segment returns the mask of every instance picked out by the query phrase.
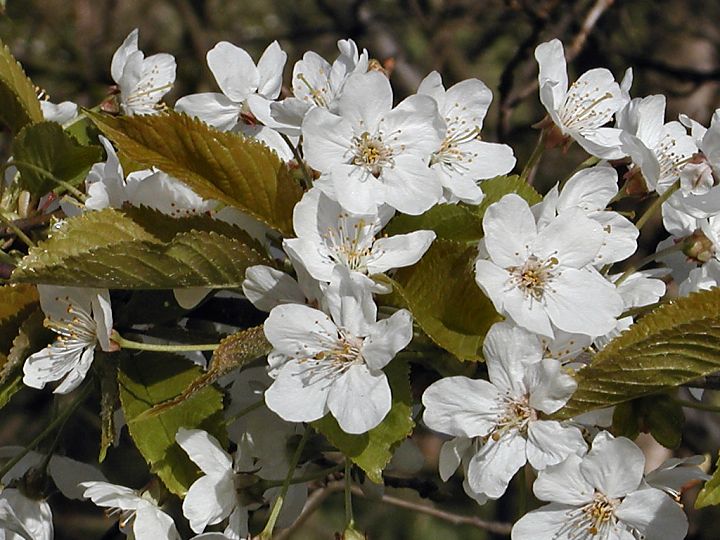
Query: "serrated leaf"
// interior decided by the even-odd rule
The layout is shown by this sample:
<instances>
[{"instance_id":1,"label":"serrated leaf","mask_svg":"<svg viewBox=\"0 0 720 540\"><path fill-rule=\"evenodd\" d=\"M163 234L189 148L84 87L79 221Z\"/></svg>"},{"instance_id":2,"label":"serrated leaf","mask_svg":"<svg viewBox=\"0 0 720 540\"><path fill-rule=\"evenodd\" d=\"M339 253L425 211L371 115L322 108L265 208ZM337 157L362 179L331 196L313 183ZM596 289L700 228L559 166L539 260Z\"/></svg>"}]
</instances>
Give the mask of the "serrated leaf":
<instances>
[{"instance_id":1,"label":"serrated leaf","mask_svg":"<svg viewBox=\"0 0 720 540\"><path fill-rule=\"evenodd\" d=\"M155 166L182 181L204 198L218 200L243 211L269 226L287 235L293 235L292 210L302 195L302 189L275 152L262 143L239 134L219 131L194 118L171 111L157 115L113 117L87 112L95 123L119 148L126 158L148 166Z\"/></svg>"},{"instance_id":2,"label":"serrated leaf","mask_svg":"<svg viewBox=\"0 0 720 540\"><path fill-rule=\"evenodd\" d=\"M568 418L588 411L613 405L675 387L720 370L720 287L671 301L650 313L609 343L605 348L594 356L590 365L577 373L578 388L568 403L556 416L560 418Z\"/></svg>"},{"instance_id":3,"label":"serrated leaf","mask_svg":"<svg viewBox=\"0 0 720 540\"><path fill-rule=\"evenodd\" d=\"M411 409L412 399L409 378L409 364L396 358L385 370L392 392L392 408L380 424L365 434L353 435L343 432L335 419L329 414L323 418L312 423L313 427L321 433L340 451L363 470L374 483L382 483L382 472L391 459L394 448L411 434L414 426Z\"/></svg>"},{"instance_id":4,"label":"serrated leaf","mask_svg":"<svg viewBox=\"0 0 720 540\"><path fill-rule=\"evenodd\" d=\"M710 480L706 481L706 482L696 498L695 504L695 508L699 509L707 506L711 506L720 504L720 457L716 465L716 469Z\"/></svg>"},{"instance_id":5,"label":"serrated leaf","mask_svg":"<svg viewBox=\"0 0 720 540\"><path fill-rule=\"evenodd\" d=\"M482 292L475 281L472 264L477 255L477 250L451 241L435 240L428 251L416 265L398 270L392 281L394 291L390 301L408 308L412 313L415 321L426 334L438 345L462 360L482 360L481 349L485 334L493 324L501 319L490 301Z\"/></svg>"},{"instance_id":6,"label":"serrated leaf","mask_svg":"<svg viewBox=\"0 0 720 540\"><path fill-rule=\"evenodd\" d=\"M268 262L259 245L240 229L207 216L176 219L162 216L156 211L132 209L124 210L105 209L66 220L48 240L31 249L27 257L21 260L13 274L13 281L73 286L124 289L161 289L191 287L226 288L240 288L247 267ZM159 227L151 232L147 229L151 224Z\"/></svg>"},{"instance_id":7,"label":"serrated leaf","mask_svg":"<svg viewBox=\"0 0 720 540\"><path fill-rule=\"evenodd\" d=\"M39 304L39 299L36 287L32 285L22 284L16 285L5 285L0 288L0 354L7 355L22 323Z\"/></svg>"},{"instance_id":8,"label":"serrated leaf","mask_svg":"<svg viewBox=\"0 0 720 540\"><path fill-rule=\"evenodd\" d=\"M201 374L200 368L183 358L170 354L144 352L122 360L118 377L121 403L130 434L139 450L150 466L151 472L156 473L171 492L183 497L198 474L197 467L175 441L175 435L180 427L206 430L224 444L227 439L222 412L222 392L211 386L206 387L178 406L152 417L141 417L143 413L157 404L172 398L182 392L187 385Z\"/></svg>"},{"instance_id":9,"label":"serrated leaf","mask_svg":"<svg viewBox=\"0 0 720 540\"><path fill-rule=\"evenodd\" d=\"M23 375L22 368L25 361L30 355L45 347L52 339L53 333L43 326L45 315L37 306L32 313L24 319L18 330L17 335L13 341L10 351L0 369L0 408L5 406L14 394L23 387L22 381Z\"/></svg>"},{"instance_id":10,"label":"serrated leaf","mask_svg":"<svg viewBox=\"0 0 720 540\"><path fill-rule=\"evenodd\" d=\"M108 354L101 351L96 351L93 366L97 371L100 381L100 388L101 392L100 407L101 435L98 461L102 463L106 456L108 448L115 443L116 432L114 418L114 412L120 405L118 378L118 353L114 353Z\"/></svg>"},{"instance_id":11,"label":"serrated leaf","mask_svg":"<svg viewBox=\"0 0 720 540\"><path fill-rule=\"evenodd\" d=\"M531 205L538 203L542 198L531 186L520 180L518 176L501 176L482 182L480 185L486 196L480 205L474 206L463 204L445 204L437 205L419 216L413 216L400 214L393 218L384 231L389 235L406 233L417 230L433 230L439 239L449 240L468 243L477 241L483 237L482 218L486 209L505 195L511 193L516 193L522 197Z\"/></svg>"},{"instance_id":12,"label":"serrated leaf","mask_svg":"<svg viewBox=\"0 0 720 540\"><path fill-rule=\"evenodd\" d=\"M27 76L6 45L0 41L0 121L9 127L14 133L18 133L24 126L44 120L35 87Z\"/></svg>"},{"instance_id":13,"label":"serrated leaf","mask_svg":"<svg viewBox=\"0 0 720 540\"><path fill-rule=\"evenodd\" d=\"M20 186L38 198L60 186L52 177L77 186L86 176L92 165L102 159L102 149L98 146L82 146L56 122L41 122L24 127L13 140L13 158L20 173Z\"/></svg>"}]
</instances>

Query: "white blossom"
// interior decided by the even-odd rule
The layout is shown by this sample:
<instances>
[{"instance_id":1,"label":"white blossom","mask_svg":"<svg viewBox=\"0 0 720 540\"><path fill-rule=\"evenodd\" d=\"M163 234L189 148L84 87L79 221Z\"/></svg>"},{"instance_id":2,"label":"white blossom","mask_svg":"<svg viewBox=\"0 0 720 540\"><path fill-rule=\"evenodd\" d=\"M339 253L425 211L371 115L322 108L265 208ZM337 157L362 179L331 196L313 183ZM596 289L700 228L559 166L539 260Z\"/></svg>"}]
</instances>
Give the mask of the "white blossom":
<instances>
[{"instance_id":1,"label":"white blossom","mask_svg":"<svg viewBox=\"0 0 720 540\"><path fill-rule=\"evenodd\" d=\"M379 424L391 409L391 390L386 376L382 370L412 339L412 319L408 310L399 310L387 319L376 322L376 308L363 276L351 274L339 265L326 292L325 301L331 316L305 305L287 304L274 307L264 325L265 335L274 348L268 358L275 381L265 394L266 405L283 419L296 422L316 420L331 412L345 432L356 434L366 432Z\"/></svg>"},{"instance_id":2,"label":"white blossom","mask_svg":"<svg viewBox=\"0 0 720 540\"><path fill-rule=\"evenodd\" d=\"M608 282L591 266L601 248L605 235L600 224L589 218L579 208L571 208L550 220L542 227L538 227L528 204L519 195L509 194L488 208L483 218L484 244L489 259L478 259L475 264L475 277L478 284L489 297L500 314L509 316L519 325L531 331L552 338L555 328L571 333L586 334L592 336L601 335L615 328L617 315L622 311L622 300L612 284Z\"/></svg>"},{"instance_id":3,"label":"white blossom","mask_svg":"<svg viewBox=\"0 0 720 540\"><path fill-rule=\"evenodd\" d=\"M120 530L132 538L139 540L181 540L180 536L171 517L161 510L147 492L141 494L129 488L104 482L83 482L79 484L84 490L84 497L90 499L96 505L110 509L108 516L118 516Z\"/></svg>"},{"instance_id":4,"label":"white blossom","mask_svg":"<svg viewBox=\"0 0 720 540\"><path fill-rule=\"evenodd\" d=\"M627 92L622 90L609 70L602 68L591 69L583 74L568 88L568 77L563 45L558 39L538 45L535 51L535 57L539 66L540 99L552 121L564 136L571 137L589 153L600 158L617 159L625 155L620 148L620 128L604 127L628 100Z\"/></svg>"},{"instance_id":5,"label":"white blossom","mask_svg":"<svg viewBox=\"0 0 720 540\"><path fill-rule=\"evenodd\" d=\"M114 54L111 63L111 74L120 91L120 106L123 112L128 115L147 114L152 114L156 112L160 100L172 87L175 80L176 62L172 55L165 53L156 54L145 58L144 53L138 49L138 30L134 29Z\"/></svg>"},{"instance_id":6,"label":"white blossom","mask_svg":"<svg viewBox=\"0 0 720 540\"><path fill-rule=\"evenodd\" d=\"M639 538L658 540L682 540L687 532L687 518L679 505L661 490L648 486L643 482L644 454L634 443L625 438L614 438L603 431L595 437L591 451L584 457L572 455L564 462L540 472L533 488L535 494L540 500L552 502L527 514L513 526L512 540L609 540Z\"/></svg>"},{"instance_id":7,"label":"white blossom","mask_svg":"<svg viewBox=\"0 0 720 540\"><path fill-rule=\"evenodd\" d=\"M293 215L294 228L297 238L283 240L283 247L304 265L310 275L320 281L329 282L334 268L338 264L346 267L351 271L366 275L379 274L391 269L415 264L429 248L436 235L433 231L420 230L409 233L379 238L380 232L394 213L389 207L380 207L376 213L362 215L350 213L318 189L310 189L295 207Z\"/></svg>"},{"instance_id":8,"label":"white blossom","mask_svg":"<svg viewBox=\"0 0 720 540\"><path fill-rule=\"evenodd\" d=\"M56 333L57 337L53 344L30 356L25 362L23 382L28 386L41 389L49 382L62 380L61 384L55 388L54 392L63 394L74 390L84 379L93 361L95 348L99 344L102 350L111 351L110 334L112 327L112 314L108 290L38 285L41 307L46 316L45 325Z\"/></svg>"},{"instance_id":9,"label":"white blossom","mask_svg":"<svg viewBox=\"0 0 720 540\"><path fill-rule=\"evenodd\" d=\"M310 166L324 174L315 184L349 211L361 214L371 213L384 203L406 214L420 214L438 202L442 194L442 187L437 173L428 166L431 154L439 147L445 135L444 123L432 98L418 95L411 96L392 108L393 93L388 78L378 72L350 75L345 85L335 114L324 108L317 107L308 112L304 119L302 129L305 157Z\"/></svg>"},{"instance_id":10,"label":"white blossom","mask_svg":"<svg viewBox=\"0 0 720 540\"><path fill-rule=\"evenodd\" d=\"M420 84L417 94L430 96L436 101L440 115L444 118L446 125L446 132L444 140L431 157L431 166L438 171L445 191L444 198L451 202L463 201L472 204L478 204L484 197L478 181L508 173L515 166L516 160L509 145L486 142L481 140L480 134L485 116L492 100L492 93L484 83L477 79L463 80L445 91L440 73L433 71Z\"/></svg>"},{"instance_id":11,"label":"white blossom","mask_svg":"<svg viewBox=\"0 0 720 540\"><path fill-rule=\"evenodd\" d=\"M489 331L484 341L483 352L487 364L489 381L475 380L460 376L444 378L432 384L423 394L424 422L431 429L457 437L472 440L466 443L456 439L441 455L441 475L446 476L466 453L470 454L466 474L469 487L479 502L501 497L514 473L528 461L537 471L558 463L571 455L584 453L587 448L579 429L553 420L542 420L541 413L551 414L563 407L577 387L574 378L563 371L559 360L543 359L543 349L539 340L527 331L506 323L497 323Z\"/></svg>"}]
</instances>

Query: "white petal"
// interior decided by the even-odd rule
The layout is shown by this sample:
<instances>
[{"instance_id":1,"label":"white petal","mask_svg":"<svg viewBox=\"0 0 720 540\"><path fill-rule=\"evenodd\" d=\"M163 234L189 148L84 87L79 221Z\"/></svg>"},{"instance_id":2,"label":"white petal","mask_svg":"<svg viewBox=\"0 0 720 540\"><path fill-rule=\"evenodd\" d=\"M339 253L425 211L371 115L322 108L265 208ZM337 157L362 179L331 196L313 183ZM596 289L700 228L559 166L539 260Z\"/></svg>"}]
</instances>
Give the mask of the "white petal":
<instances>
[{"instance_id":1,"label":"white petal","mask_svg":"<svg viewBox=\"0 0 720 540\"><path fill-rule=\"evenodd\" d=\"M325 313L304 305L294 304L287 304L274 307L264 325L264 332L268 340L279 353L302 358L310 357L321 351L325 351L329 343L334 343L338 336L338 331L336 326Z\"/></svg>"},{"instance_id":2,"label":"white petal","mask_svg":"<svg viewBox=\"0 0 720 540\"><path fill-rule=\"evenodd\" d=\"M382 273L388 270L412 265L419 261L436 237L435 231L418 230L407 234L400 234L389 237L381 238L374 242L368 265L368 274Z\"/></svg>"},{"instance_id":3,"label":"white petal","mask_svg":"<svg viewBox=\"0 0 720 540\"><path fill-rule=\"evenodd\" d=\"M330 410L344 432L354 434L362 434L377 426L385 417L390 410L392 403L391 391L387 378L383 372L371 372L365 365L354 365L347 370L344 375L337 379L333 384L328 395L327 403Z\"/></svg>"},{"instance_id":4,"label":"white petal","mask_svg":"<svg viewBox=\"0 0 720 540\"><path fill-rule=\"evenodd\" d=\"M618 178L616 170L612 167L602 166L596 166L581 170L573 175L566 183L558 201L558 210L561 211L575 207L578 207L587 212L604 210L610 201L618 192L617 182Z\"/></svg>"},{"instance_id":5,"label":"white petal","mask_svg":"<svg viewBox=\"0 0 720 540\"><path fill-rule=\"evenodd\" d=\"M533 486L533 493L541 500L574 505L583 505L592 500L594 493L594 487L584 476L581 471L582 458L575 454L570 454L566 460L556 466L550 466L539 472L538 477Z\"/></svg>"},{"instance_id":6,"label":"white petal","mask_svg":"<svg viewBox=\"0 0 720 540\"><path fill-rule=\"evenodd\" d=\"M117 49L112 58L111 65L111 76L116 83L120 82L127 59L130 55L138 50L138 44L139 32L137 28L130 32L119 48Z\"/></svg>"},{"instance_id":7,"label":"white petal","mask_svg":"<svg viewBox=\"0 0 720 540\"><path fill-rule=\"evenodd\" d=\"M175 437L177 442L180 446L187 454L190 459L197 464L200 469L206 474L221 475L232 471L232 458L221 446L217 439L205 431L198 429L190 429L180 428Z\"/></svg>"},{"instance_id":8,"label":"white petal","mask_svg":"<svg viewBox=\"0 0 720 540\"><path fill-rule=\"evenodd\" d=\"M367 336L362 345L362 354L369 368L375 370L381 369L391 361L399 351L406 347L412 339L413 331L412 314L408 311L402 308L388 318L371 325Z\"/></svg>"},{"instance_id":9,"label":"white petal","mask_svg":"<svg viewBox=\"0 0 720 540\"><path fill-rule=\"evenodd\" d=\"M535 220L526 201L514 193L505 196L487 209L483 218L483 225L485 244L488 252L494 263L504 268L521 265L527 260L530 245L534 242L537 235Z\"/></svg>"},{"instance_id":10,"label":"white petal","mask_svg":"<svg viewBox=\"0 0 720 540\"><path fill-rule=\"evenodd\" d=\"M622 497L637 489L642 479L645 461L642 451L631 441L623 437L606 441L599 447L594 443L593 447L580 466L581 472L588 482L608 496L612 498Z\"/></svg>"},{"instance_id":11,"label":"white petal","mask_svg":"<svg viewBox=\"0 0 720 540\"><path fill-rule=\"evenodd\" d=\"M63 456L53 455L50 460L48 466L48 471L52 477L56 486L64 496L73 499L79 499L83 498L85 489L79 486L79 482L98 481L104 482L106 479L102 472L94 466L68 458Z\"/></svg>"},{"instance_id":12,"label":"white petal","mask_svg":"<svg viewBox=\"0 0 720 540\"><path fill-rule=\"evenodd\" d=\"M508 322L501 322L493 325L488 332L483 343L483 354L487 363L489 380L502 391L512 391L513 395L518 396L525 393L524 375L528 366L540 361L543 356L543 348L541 343L535 335Z\"/></svg>"},{"instance_id":13,"label":"white petal","mask_svg":"<svg viewBox=\"0 0 720 540\"><path fill-rule=\"evenodd\" d=\"M289 275L281 271L268 266L257 265L247 268L245 279L242 284L243 293L253 304L258 309L269 312L276 306L283 304L304 304L306 299L297 282Z\"/></svg>"},{"instance_id":14,"label":"white petal","mask_svg":"<svg viewBox=\"0 0 720 540\"><path fill-rule=\"evenodd\" d=\"M209 475L203 476L193 483L187 493L182 505L183 514L188 520L193 531L197 533L201 532L209 525L218 523L230 515L237 503L232 473L223 476Z\"/></svg>"},{"instance_id":15,"label":"white petal","mask_svg":"<svg viewBox=\"0 0 720 540\"><path fill-rule=\"evenodd\" d=\"M79 486L84 489L83 497L91 499L93 503L99 506L110 508L119 508L125 510L135 510L146 501L140 498L135 491L129 488L104 482L91 481L79 483Z\"/></svg>"},{"instance_id":16,"label":"white petal","mask_svg":"<svg viewBox=\"0 0 720 540\"><path fill-rule=\"evenodd\" d=\"M330 283L326 289L324 301L325 310L329 312L337 326L346 334L357 337L367 335L371 327L375 323L377 314L377 307L372 298L371 287L372 281L361 273L351 271L343 265L337 265L332 272Z\"/></svg>"},{"instance_id":17,"label":"white petal","mask_svg":"<svg viewBox=\"0 0 720 540\"><path fill-rule=\"evenodd\" d=\"M197 117L204 122L222 131L228 131L234 128L238 122L239 116L241 112L241 106L223 94L219 93L201 93L183 97L175 103L175 110L179 112L183 112L191 116Z\"/></svg>"},{"instance_id":18,"label":"white petal","mask_svg":"<svg viewBox=\"0 0 720 540\"><path fill-rule=\"evenodd\" d=\"M136 540L180 540L181 538L171 517L153 505L148 503L139 508L136 513L133 525L133 530Z\"/></svg>"},{"instance_id":19,"label":"white petal","mask_svg":"<svg viewBox=\"0 0 720 540\"><path fill-rule=\"evenodd\" d=\"M384 202L401 212L412 215L419 215L427 210L439 201L442 194L442 185L436 172L428 167L424 161L408 154L404 154L395 158L395 166L391 168L385 167L380 179L385 185Z\"/></svg>"},{"instance_id":20,"label":"white petal","mask_svg":"<svg viewBox=\"0 0 720 540\"><path fill-rule=\"evenodd\" d=\"M225 41L221 41L207 53L207 63L223 93L235 102L241 102L250 94L257 90L260 77L257 69L251 57L245 50Z\"/></svg>"},{"instance_id":21,"label":"white petal","mask_svg":"<svg viewBox=\"0 0 720 540\"><path fill-rule=\"evenodd\" d=\"M328 172L336 165L347 163L345 156L352 146L353 131L351 123L345 118L333 114L323 108L317 107L306 114L302 124L303 144L304 156L310 166L321 172Z\"/></svg>"},{"instance_id":22,"label":"white petal","mask_svg":"<svg viewBox=\"0 0 720 540\"><path fill-rule=\"evenodd\" d=\"M386 76L376 71L365 73L352 74L345 83L342 94L339 99L338 109L343 117L348 119L355 126L362 126L363 130L374 132L382 116L391 110L393 97L390 82Z\"/></svg>"},{"instance_id":23,"label":"white petal","mask_svg":"<svg viewBox=\"0 0 720 540\"><path fill-rule=\"evenodd\" d=\"M281 367L275 380L265 394L265 401L269 409L285 420L293 422L309 422L321 418L328 412L327 401L331 385L335 377L331 374L325 376L321 362L307 361L303 363L291 361ZM325 371L329 371L328 367Z\"/></svg>"},{"instance_id":24,"label":"white petal","mask_svg":"<svg viewBox=\"0 0 720 540\"><path fill-rule=\"evenodd\" d=\"M414 95L405 99L396 107L382 118L382 128L385 133L392 134L387 143L397 152L401 152L403 156L410 154L421 160L426 160L430 154L439 147L445 136L445 124L438 113L436 101L428 96Z\"/></svg>"},{"instance_id":25,"label":"white petal","mask_svg":"<svg viewBox=\"0 0 720 540\"><path fill-rule=\"evenodd\" d=\"M571 537L567 534L561 536L560 531L567 527L569 512L578 511L575 507L563 504L553 503L530 512L526 514L518 521L514 525L511 534L511 540L570 540ZM576 532L571 529L569 533Z\"/></svg>"},{"instance_id":26,"label":"white petal","mask_svg":"<svg viewBox=\"0 0 720 540\"><path fill-rule=\"evenodd\" d=\"M438 467L440 478L445 482L453 475L460 465L467 450L472 446L472 440L464 437L457 437L443 443L439 456L439 462Z\"/></svg>"},{"instance_id":27,"label":"white petal","mask_svg":"<svg viewBox=\"0 0 720 540\"><path fill-rule=\"evenodd\" d=\"M648 539L667 540L682 540L686 536L688 528L687 518L680 505L676 503L668 496L661 491L653 488L649 488L631 493L625 498L617 509L615 515L621 520L636 529Z\"/></svg>"},{"instance_id":28,"label":"white petal","mask_svg":"<svg viewBox=\"0 0 720 540\"><path fill-rule=\"evenodd\" d=\"M16 531L28 540L53 540L54 533L53 528L52 514L49 504L43 500L36 500L28 498L16 489L5 489L0 496L0 501L9 505L9 522L4 522L2 514L0 514L0 533L4 533L6 525L9 529L8 532ZM16 540L16 536L10 533L6 538Z\"/></svg>"},{"instance_id":29,"label":"white petal","mask_svg":"<svg viewBox=\"0 0 720 540\"><path fill-rule=\"evenodd\" d=\"M498 389L490 382L480 379L475 380L460 376L442 378L429 386L423 394L422 399L425 409L423 416L424 423L433 430L453 436L470 438L486 435L494 428L501 410L498 406L500 395Z\"/></svg>"},{"instance_id":30,"label":"white petal","mask_svg":"<svg viewBox=\"0 0 720 540\"><path fill-rule=\"evenodd\" d=\"M530 393L529 404L535 409L551 415L564 406L577 388L577 383L571 375L564 371L561 363L553 359L544 359L528 368L525 377L527 387Z\"/></svg>"},{"instance_id":31,"label":"white petal","mask_svg":"<svg viewBox=\"0 0 720 540\"><path fill-rule=\"evenodd\" d=\"M565 211L553 220L545 227L539 230L536 240L532 243L532 252L543 260L553 257L562 265L574 268L581 268L592 262L601 247L604 237L601 226L595 221L588 218L584 212L577 208L572 208Z\"/></svg>"},{"instance_id":32,"label":"white petal","mask_svg":"<svg viewBox=\"0 0 720 540\"><path fill-rule=\"evenodd\" d=\"M552 40L538 45L534 54L539 66L539 73L538 78L540 88L547 86L552 89L552 94L554 99L554 103L558 105L562 103L568 88L567 67L564 54L564 49L561 41L557 39ZM543 100L543 104L547 107L549 106Z\"/></svg>"},{"instance_id":33,"label":"white petal","mask_svg":"<svg viewBox=\"0 0 720 540\"><path fill-rule=\"evenodd\" d=\"M530 464L537 470L542 470L549 466L558 464L572 454L581 455L586 452L587 446L579 429L573 426L564 426L555 421L544 420L531 422L527 434L527 457Z\"/></svg>"},{"instance_id":34,"label":"white petal","mask_svg":"<svg viewBox=\"0 0 720 540\"><path fill-rule=\"evenodd\" d=\"M98 291L91 299L93 319L96 326L96 336L103 351L110 351L110 336L113 325L112 310L109 292L106 288Z\"/></svg>"},{"instance_id":35,"label":"white petal","mask_svg":"<svg viewBox=\"0 0 720 540\"><path fill-rule=\"evenodd\" d=\"M492 499L497 499L505 493L510 480L514 475L526 462L526 455L525 451L526 443L525 439L515 431L505 433L497 442L491 437L481 449L471 459L468 466L467 475L468 482L473 491L483 494Z\"/></svg>"},{"instance_id":36,"label":"white petal","mask_svg":"<svg viewBox=\"0 0 720 540\"><path fill-rule=\"evenodd\" d=\"M283 70L288 54L284 52L277 41L273 41L265 50L259 60L257 66L259 77L257 88L257 93L269 99L275 99L279 96L282 84L282 78Z\"/></svg>"}]
</instances>

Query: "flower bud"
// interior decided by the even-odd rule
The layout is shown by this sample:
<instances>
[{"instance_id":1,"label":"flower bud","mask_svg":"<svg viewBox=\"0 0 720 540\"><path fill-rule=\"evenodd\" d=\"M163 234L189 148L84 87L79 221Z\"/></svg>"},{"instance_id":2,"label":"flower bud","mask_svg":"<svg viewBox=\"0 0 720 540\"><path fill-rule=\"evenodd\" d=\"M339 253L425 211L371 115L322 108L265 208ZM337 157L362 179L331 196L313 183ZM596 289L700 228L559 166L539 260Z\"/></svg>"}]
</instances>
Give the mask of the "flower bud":
<instances>
[{"instance_id":1,"label":"flower bud","mask_svg":"<svg viewBox=\"0 0 720 540\"><path fill-rule=\"evenodd\" d=\"M712 242L702 231L698 229L694 233L683 240L684 245L682 250L685 255L690 259L701 264L705 263L714 256L714 247Z\"/></svg>"}]
</instances>

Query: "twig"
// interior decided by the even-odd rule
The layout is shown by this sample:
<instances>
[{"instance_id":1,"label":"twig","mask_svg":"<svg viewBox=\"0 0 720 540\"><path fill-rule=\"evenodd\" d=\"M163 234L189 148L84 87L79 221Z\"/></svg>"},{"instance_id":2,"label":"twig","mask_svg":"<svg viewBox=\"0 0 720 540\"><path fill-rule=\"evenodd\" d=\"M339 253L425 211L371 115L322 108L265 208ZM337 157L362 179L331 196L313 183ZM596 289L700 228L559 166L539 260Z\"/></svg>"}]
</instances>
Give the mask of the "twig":
<instances>
[{"instance_id":1,"label":"twig","mask_svg":"<svg viewBox=\"0 0 720 540\"><path fill-rule=\"evenodd\" d=\"M410 501L389 495L383 495L380 500L383 503L421 513L450 523L454 525L468 525L500 535L509 536L512 528L511 523L488 521L475 516L469 516L452 513L421 503ZM279 532L276 536L276 540L286 540L321 506L322 502L335 492L344 491L345 484L343 479L331 483L311 494L301 514L292 527ZM353 495L361 497L367 497L359 486L353 486L351 490Z\"/></svg>"}]
</instances>

